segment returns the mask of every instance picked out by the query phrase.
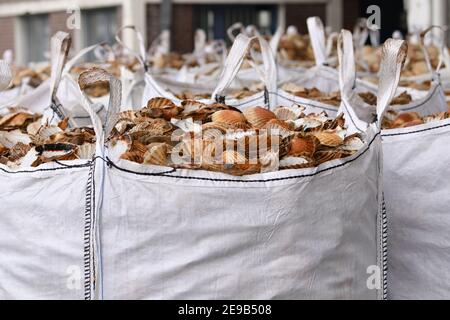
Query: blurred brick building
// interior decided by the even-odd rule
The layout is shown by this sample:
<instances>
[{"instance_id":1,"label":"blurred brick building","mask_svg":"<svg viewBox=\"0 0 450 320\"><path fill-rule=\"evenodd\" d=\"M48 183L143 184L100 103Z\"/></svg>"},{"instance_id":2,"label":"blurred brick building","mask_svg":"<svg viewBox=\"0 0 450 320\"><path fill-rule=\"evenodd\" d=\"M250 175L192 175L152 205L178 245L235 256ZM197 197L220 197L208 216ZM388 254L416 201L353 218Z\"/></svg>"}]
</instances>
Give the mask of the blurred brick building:
<instances>
[{"instance_id":1,"label":"blurred brick building","mask_svg":"<svg viewBox=\"0 0 450 320\"><path fill-rule=\"evenodd\" d=\"M46 59L44 52L48 49L48 40L51 35L60 30L68 31L73 35L75 49L79 49L101 41L113 42L116 31L121 25L134 24L143 32L147 46L159 35L162 25L170 24L172 49L184 52L193 50L194 31L198 28L205 29L209 37L226 38L226 30L233 22L240 21L247 25L254 24L266 32L273 32L277 25L289 26L294 25L302 32L306 32L306 18L310 16L319 16L331 29L351 28L358 17L365 14L365 7L376 1L354 0L0 0L0 55L7 49L12 49L15 53L17 61L23 63ZM66 24L78 7L81 11L80 16L81 28L69 29ZM124 41L131 45L136 45L133 35L128 32L123 35ZM390 12L387 19L399 20L399 12ZM392 1L377 1L387 3L385 11L393 10ZM441 3L448 0L427 0ZM163 14L170 12L170 18Z\"/></svg>"}]
</instances>

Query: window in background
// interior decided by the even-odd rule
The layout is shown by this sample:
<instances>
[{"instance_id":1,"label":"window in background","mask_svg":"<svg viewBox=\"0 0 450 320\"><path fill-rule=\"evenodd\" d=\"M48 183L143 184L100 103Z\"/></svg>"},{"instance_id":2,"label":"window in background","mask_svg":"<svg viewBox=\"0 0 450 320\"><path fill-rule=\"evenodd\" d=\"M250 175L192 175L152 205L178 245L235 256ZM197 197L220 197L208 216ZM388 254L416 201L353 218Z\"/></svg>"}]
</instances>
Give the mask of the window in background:
<instances>
[{"instance_id":1,"label":"window in background","mask_svg":"<svg viewBox=\"0 0 450 320\"><path fill-rule=\"evenodd\" d=\"M82 45L85 47L101 42L105 42L111 45L115 44L115 35L118 28L117 17L117 12L116 8L103 8L99 9L86 10L82 12L83 30L83 38ZM91 56L87 57L89 59L93 59L92 53Z\"/></svg>"},{"instance_id":2,"label":"window in background","mask_svg":"<svg viewBox=\"0 0 450 320\"><path fill-rule=\"evenodd\" d=\"M50 32L48 19L48 15L43 14L41 15L29 15L21 17L21 20L23 28L23 47L24 53L23 57L26 63L35 62L41 62L49 60L48 54L50 45Z\"/></svg>"},{"instance_id":3,"label":"window in background","mask_svg":"<svg viewBox=\"0 0 450 320\"><path fill-rule=\"evenodd\" d=\"M226 34L226 29L236 22L241 22L246 26L251 25L256 25L262 34L272 33L276 30L277 24L277 5L199 5L194 5L194 29L200 28L206 31L210 39L225 39L229 40Z\"/></svg>"}]
</instances>

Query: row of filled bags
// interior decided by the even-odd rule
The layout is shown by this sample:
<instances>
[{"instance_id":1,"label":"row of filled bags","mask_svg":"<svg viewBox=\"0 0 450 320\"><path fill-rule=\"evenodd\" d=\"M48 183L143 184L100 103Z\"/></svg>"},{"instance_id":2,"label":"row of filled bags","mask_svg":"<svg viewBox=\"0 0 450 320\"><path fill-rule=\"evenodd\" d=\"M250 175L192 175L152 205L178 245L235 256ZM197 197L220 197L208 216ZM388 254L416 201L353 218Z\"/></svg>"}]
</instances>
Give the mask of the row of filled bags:
<instances>
[{"instance_id":1,"label":"row of filled bags","mask_svg":"<svg viewBox=\"0 0 450 320\"><path fill-rule=\"evenodd\" d=\"M243 49L243 41L236 41L226 59L227 50L222 41L207 42L203 31L196 38L194 53L181 57L182 62L177 63L175 67L170 64L159 66L154 60L162 56L164 61L175 59L166 47L169 40L162 36L165 49L159 49L154 43L147 53L141 35L137 32L140 52L128 50L117 36L117 46L122 49L113 48L103 45L95 45L82 50L65 66L59 91L60 99L70 100L66 83L78 77L79 73L94 64L90 63L80 64L79 60L93 50L100 64L122 79L123 85L124 105L131 109L145 105L150 98L155 95L166 97L174 101L186 99L205 99L216 96L219 92L214 89L221 89L227 96L227 104L244 108L249 102L262 97L265 89L275 103L278 98L281 104L288 101L301 104L308 103L335 114L341 102L338 81L338 73L335 67L337 59L335 47L336 34L327 32L319 18L313 17L307 21L310 36L303 36L289 29L284 36L280 27L272 37L263 37L253 28L244 28L239 24L232 26L229 31L230 39L236 39L232 32L236 28L249 36L255 34L263 41L269 38L269 42L262 46L256 41L247 44L247 51ZM417 41L409 41L407 64L402 73L401 87L396 95L403 94L404 100L395 99L402 104L418 105L430 99L444 99L448 84L448 69L440 67L450 64L449 54L445 44L443 31L433 28L417 36ZM358 76L357 89L366 101L373 104L379 66L380 48L375 39L372 46L364 46L369 31L358 32L355 27L354 38ZM51 79L46 79L34 95L25 83L21 86L16 84L13 90L9 90L0 97L0 106L15 104L37 105L41 108L46 99L36 100L35 95L42 96L42 92L48 92L47 88ZM105 105L108 99L107 89L101 87L90 92L91 100L98 101ZM75 100L64 102L71 105L72 118L88 117ZM24 76L32 72L31 82L37 82L36 78L49 78L49 66L43 70L24 72ZM285 50L296 45L309 53L294 55L288 59ZM442 35L432 44L425 45L428 36L433 36L440 31ZM225 78L220 75L227 72L232 75L237 70L235 75L230 77L230 83L218 83ZM311 58L313 63L295 65L294 61L311 62ZM21 76L14 83L20 83ZM22 92L29 92L25 97Z\"/></svg>"},{"instance_id":2,"label":"row of filled bags","mask_svg":"<svg viewBox=\"0 0 450 320\"><path fill-rule=\"evenodd\" d=\"M332 105L339 104L335 96L338 91L336 85L314 81L317 76L337 79L337 73L335 69L337 64L336 33L326 31L318 17L312 17L307 20L309 35L301 35L290 26L284 35L279 27L273 36L264 36L268 42L273 54L277 61L277 83L284 95L295 100L297 96L317 99L317 91L321 92L320 99ZM413 100L423 99L427 93L434 90L434 75L439 71L441 80L447 89L449 76L447 67L440 70L442 66L450 64L448 50L445 44L445 31L441 28L433 27L418 34L411 34L408 39L409 47L408 54L401 80L402 91L407 91ZM211 50L206 49L205 36L197 36L204 41L196 41L194 53L186 56L184 63L168 64L155 68L154 56L142 55L144 61L151 61L154 77L163 89L168 91L168 95L188 98L193 96L202 97L207 92L212 91L219 78L221 66L225 60L222 54L220 59L208 58L208 54ZM357 68L358 74L364 84L372 91L376 90L377 76L380 64L380 57L379 34L367 28L367 22L359 21L353 35L355 44ZM243 69L234 80L239 89L246 85L250 90L245 93L249 95L257 86L248 80L255 80L257 76L248 63L244 59ZM259 32L252 26L244 28L238 23L237 29L250 37L255 35L260 36ZM167 61L179 60L165 48L164 52ZM255 45L252 49L260 55L261 48ZM365 45L367 39L370 35L372 45ZM235 39L231 29L229 39ZM310 93L311 88L318 89ZM230 29L237 27L233 25Z\"/></svg>"},{"instance_id":3,"label":"row of filled bags","mask_svg":"<svg viewBox=\"0 0 450 320\"><path fill-rule=\"evenodd\" d=\"M325 109L306 99L301 102L280 99L275 86L271 91L270 80L275 63L266 40L241 35L236 38L212 98L194 102L165 96L149 73L144 74L146 84L145 109L133 111L124 103L126 83L97 68L81 74L78 84L63 73L73 61L65 62L70 42L66 34L60 33L52 39L52 72L41 109L32 109L32 114L43 113L41 118L25 115L19 107L27 107L26 102L6 108L0 119L1 144L12 148L19 143L33 145L34 151L26 150L27 162L10 165L13 161L0 164L2 212L0 222L0 298L109 299L382 299L449 298L446 269L449 263L445 215L447 208L445 166L447 130L446 104L431 98L420 104L395 107L400 116L393 120L407 125L391 128L383 125L396 92L406 54L405 42L392 40L384 43L376 106L365 103L355 89L358 85L352 34L344 30L338 40L339 70L333 84L338 86L341 97L340 111ZM156 161L154 151L168 147L164 134L178 127L184 135L191 136L197 129L189 119L196 119L217 128L226 123L237 132L276 128L288 146L284 170L271 170L234 175L227 172L233 164L214 167L173 166ZM236 76L249 46L256 40L260 44L264 70L256 69L267 82L263 93L241 104L226 98L226 91ZM108 103L96 102L86 93L86 89L105 85L109 88ZM314 140L313 156L293 152L295 141ZM73 113L73 105L64 101L69 97L78 105L79 115ZM439 111L445 114L430 120L421 119ZM400 115L412 116L415 110L414 124ZM225 110L229 118L218 121ZM256 169L267 168L260 160Z\"/></svg>"}]
</instances>

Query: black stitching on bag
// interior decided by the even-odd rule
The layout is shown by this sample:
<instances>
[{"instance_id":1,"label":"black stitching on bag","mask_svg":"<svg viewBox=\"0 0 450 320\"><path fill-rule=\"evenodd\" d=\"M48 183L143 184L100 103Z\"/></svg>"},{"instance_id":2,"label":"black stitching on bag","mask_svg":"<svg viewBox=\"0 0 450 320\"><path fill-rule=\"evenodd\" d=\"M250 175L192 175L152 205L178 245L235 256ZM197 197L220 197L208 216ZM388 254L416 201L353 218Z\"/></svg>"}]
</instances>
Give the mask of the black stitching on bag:
<instances>
[{"instance_id":1,"label":"black stitching on bag","mask_svg":"<svg viewBox=\"0 0 450 320\"><path fill-rule=\"evenodd\" d=\"M402 133L388 134L384 134L382 131L381 136L384 137L399 136L403 135L414 134L429 131L446 127L450 126L450 123L447 124L438 126L430 128L418 130L416 131ZM386 130L389 131L391 130Z\"/></svg>"},{"instance_id":2,"label":"black stitching on bag","mask_svg":"<svg viewBox=\"0 0 450 320\"><path fill-rule=\"evenodd\" d=\"M170 173L176 171L175 167L172 172L153 173L147 173L137 172L120 167L115 164L107 157L108 165L117 169L124 172L138 175L147 176L159 176L172 178L176 178L188 180L214 181L219 182L232 182L255 183L273 182L278 181L289 180L303 178L315 176L321 173L344 166L348 164L357 160L370 149L370 147L375 140L380 134L378 131L368 145L367 148L356 157L355 158L335 166L324 169L311 174L306 174L302 175L279 178L268 179L248 180L219 179L196 177L179 176L175 175L169 175Z\"/></svg>"},{"instance_id":3,"label":"black stitching on bag","mask_svg":"<svg viewBox=\"0 0 450 320\"><path fill-rule=\"evenodd\" d=\"M381 240L382 250L382 270L383 284L382 282L383 290L383 294L382 299L387 301L388 295L388 279L387 275L388 271L388 231L387 216L385 200L383 194L382 205L382 213L381 217L382 221L382 236Z\"/></svg>"},{"instance_id":4,"label":"black stitching on bag","mask_svg":"<svg viewBox=\"0 0 450 320\"><path fill-rule=\"evenodd\" d=\"M91 300L91 295L92 289L91 282L92 284L91 269L91 251L93 222L94 218L93 216L95 201L94 177L95 171L95 161L93 161L89 172L87 184L86 188L85 209L84 240L83 238L84 254L84 296L85 300ZM93 262L93 268L95 265Z\"/></svg>"},{"instance_id":5,"label":"black stitching on bag","mask_svg":"<svg viewBox=\"0 0 450 320\"><path fill-rule=\"evenodd\" d=\"M161 172L157 173L139 173L134 171L119 167L115 164L112 161L109 157L106 157L106 160L102 158L101 159L106 162L109 168L113 168L112 167L119 169L121 171L133 174L136 174L150 176L164 176L171 173L176 172L177 169L175 168L171 168L171 170Z\"/></svg>"},{"instance_id":6,"label":"black stitching on bag","mask_svg":"<svg viewBox=\"0 0 450 320\"><path fill-rule=\"evenodd\" d=\"M67 167L66 168L70 167L70 166L61 162L57 160L54 160L54 162L63 167Z\"/></svg>"}]
</instances>

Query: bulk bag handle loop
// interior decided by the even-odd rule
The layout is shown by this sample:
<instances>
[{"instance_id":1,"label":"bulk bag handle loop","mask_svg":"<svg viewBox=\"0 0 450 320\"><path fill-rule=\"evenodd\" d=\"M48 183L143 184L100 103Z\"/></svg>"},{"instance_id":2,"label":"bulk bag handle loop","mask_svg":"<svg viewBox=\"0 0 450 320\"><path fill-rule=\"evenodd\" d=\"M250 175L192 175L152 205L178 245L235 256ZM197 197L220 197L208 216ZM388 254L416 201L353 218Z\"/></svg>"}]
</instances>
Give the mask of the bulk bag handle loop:
<instances>
[{"instance_id":1,"label":"bulk bag handle loop","mask_svg":"<svg viewBox=\"0 0 450 320\"><path fill-rule=\"evenodd\" d=\"M381 128L381 123L385 112L389 106L396 92L402 71L406 58L408 49L407 42L403 40L388 39L382 47L381 61L379 75L379 82L377 98L377 115L378 127Z\"/></svg>"},{"instance_id":2,"label":"bulk bag handle loop","mask_svg":"<svg viewBox=\"0 0 450 320\"><path fill-rule=\"evenodd\" d=\"M122 90L121 85L121 81L103 69L96 68L85 72L80 75L78 90L80 91L82 104L85 109L89 114L93 125L96 136L96 155L104 161L110 166L114 166L114 163L105 154L105 143L106 139L110 134L119 117L119 113L121 108ZM97 83L105 83L106 81L109 85L110 91L110 99L107 113L103 125L100 118L95 111L94 104L91 104L86 95L81 90L86 86L94 85ZM172 170L155 173L154 175L160 175L175 172L175 168L170 169Z\"/></svg>"},{"instance_id":3,"label":"bulk bag handle loop","mask_svg":"<svg viewBox=\"0 0 450 320\"><path fill-rule=\"evenodd\" d=\"M51 42L51 82L50 86L51 94L51 98L54 99L61 79L63 69L66 62L71 45L71 38L69 34L64 32L58 32L52 37Z\"/></svg>"},{"instance_id":4,"label":"bulk bag handle loop","mask_svg":"<svg viewBox=\"0 0 450 320\"><path fill-rule=\"evenodd\" d=\"M82 57L98 48L102 47L106 47L108 45L105 43L100 43L90 46L86 47L79 51L75 56L65 63L65 65L63 69L61 78L66 80L72 87L76 87L77 86L76 82L70 74L70 70L80 61ZM96 110L100 110L102 107L100 104ZM106 108L108 106L102 106ZM88 98L89 100L90 102L90 98Z\"/></svg>"},{"instance_id":5,"label":"bulk bag handle loop","mask_svg":"<svg viewBox=\"0 0 450 320\"><path fill-rule=\"evenodd\" d=\"M377 105L376 109L377 117L377 125L380 130L381 124L384 113L389 106L395 94L400 79L400 75L407 55L407 43L402 40L398 40L388 39L382 47L382 51L381 66L379 76L379 84L377 96ZM355 91L356 85L356 71L354 54L353 39L351 32L343 29L338 41L339 75L342 99L342 106L350 119L349 124L349 132L363 132L369 123L360 120L352 106L352 101L361 102L358 97Z\"/></svg>"},{"instance_id":6,"label":"bulk bag handle loop","mask_svg":"<svg viewBox=\"0 0 450 320\"><path fill-rule=\"evenodd\" d=\"M327 39L326 46L326 53L327 57L330 57L333 49L334 40L338 39L340 35L340 33L334 32L332 32Z\"/></svg>"},{"instance_id":7,"label":"bulk bag handle loop","mask_svg":"<svg viewBox=\"0 0 450 320\"><path fill-rule=\"evenodd\" d=\"M96 136L96 155L104 155L104 150L105 137L109 135L117 120L120 109L122 94L121 81L102 69L96 68L82 73L78 80L78 90L80 90L81 104L88 113L92 122ZM100 118L95 111L95 109L86 95L82 91L85 87L106 82L109 84L110 93L109 104L106 115L104 127Z\"/></svg>"},{"instance_id":8,"label":"bulk bag handle loop","mask_svg":"<svg viewBox=\"0 0 450 320\"><path fill-rule=\"evenodd\" d=\"M370 39L370 43L372 47L376 47L376 48L380 46L380 34L379 30L375 30L368 28L367 23L367 18L359 18L356 23L353 30L353 37L355 42L356 52L358 57L362 54L362 50L366 43L368 38ZM359 58L357 62L365 71L370 72L370 69L366 62L360 59Z\"/></svg>"},{"instance_id":9,"label":"bulk bag handle loop","mask_svg":"<svg viewBox=\"0 0 450 320\"><path fill-rule=\"evenodd\" d=\"M259 36L252 39L254 41L259 41L260 46L261 50L261 54L263 61L263 69L254 61L250 61L250 65L255 69L264 85L264 105L270 109L277 107L276 102L276 95L273 95L270 99L270 94L277 91L277 68L275 59L276 55L273 52L269 42L267 42L263 37ZM250 45L250 52L254 57L252 48Z\"/></svg>"},{"instance_id":10,"label":"bulk bag handle loop","mask_svg":"<svg viewBox=\"0 0 450 320\"><path fill-rule=\"evenodd\" d=\"M256 37L250 38L240 33L236 38L230 50L220 77L220 79L211 97L211 99L218 101L224 101L226 91L231 85L233 81L236 77L241 67L245 57L248 51L251 51L251 46L254 41L259 41L263 62L263 70L255 64L253 65L261 77L266 89L269 93L276 92L277 88L277 71L274 57L271 48L267 41L260 36ZM276 106L276 100L271 99L268 101L268 105L271 109Z\"/></svg>"},{"instance_id":11,"label":"bulk bag handle loop","mask_svg":"<svg viewBox=\"0 0 450 320\"><path fill-rule=\"evenodd\" d=\"M51 38L51 58L52 62L51 67L50 90L51 90L49 106L53 113L52 115L44 114L43 122L49 121L52 122L55 115L61 120L65 119L67 116L63 106L57 97L58 89L62 79L65 78L72 86L76 87L75 81L72 78L69 73L72 68L83 56L97 48L105 45L104 43L96 44L85 48L75 55L72 59L68 60L68 55L71 45L71 37L68 33L62 32L58 32ZM75 126L74 120L70 118L69 121L69 127Z\"/></svg>"},{"instance_id":12,"label":"bulk bag handle loop","mask_svg":"<svg viewBox=\"0 0 450 320\"><path fill-rule=\"evenodd\" d=\"M338 38L338 48L339 70L339 76L340 80L341 92L348 93L356 88L356 72L354 51L352 35L348 30L342 30Z\"/></svg>"},{"instance_id":13,"label":"bulk bag handle loop","mask_svg":"<svg viewBox=\"0 0 450 320\"><path fill-rule=\"evenodd\" d=\"M152 42L149 47L147 51L147 56L152 56L156 54L169 54L170 52L170 39L171 35L169 30L163 30Z\"/></svg>"},{"instance_id":14,"label":"bulk bag handle loop","mask_svg":"<svg viewBox=\"0 0 450 320\"><path fill-rule=\"evenodd\" d=\"M137 28L136 26L132 25L125 25L118 29L118 30L115 37L116 41L125 48L129 50L131 54L137 58L146 71L148 70L148 65L146 60L147 56L146 52L144 39L141 33ZM138 43L139 48L139 52L137 52L126 45L125 44L119 36L121 31L128 30L126 29L132 30L136 36Z\"/></svg>"},{"instance_id":15,"label":"bulk bag handle loop","mask_svg":"<svg viewBox=\"0 0 450 320\"><path fill-rule=\"evenodd\" d=\"M365 44L368 38L369 38L371 46L378 47L380 46L380 33L378 29L372 29L368 27L366 18L359 18L354 26L353 33L356 44L357 49L361 49Z\"/></svg>"},{"instance_id":16,"label":"bulk bag handle loop","mask_svg":"<svg viewBox=\"0 0 450 320\"><path fill-rule=\"evenodd\" d=\"M234 33L237 29L239 31L238 36L239 34L243 34L245 33L245 29L243 24L241 22L237 22L233 24L227 29L227 35L232 42L234 42L235 41L237 36L234 35Z\"/></svg>"},{"instance_id":17,"label":"bulk bag handle loop","mask_svg":"<svg viewBox=\"0 0 450 320\"><path fill-rule=\"evenodd\" d=\"M432 26L420 33L420 42L425 59L426 64L428 69L433 77L438 76L441 68L443 64L445 57L446 42L445 40L446 32L442 27L438 26ZM436 69L433 69L430 56L428 52L427 47L425 43L425 38L429 35L433 35L429 32L434 31L439 31L440 35L436 44L438 48L439 52L439 60Z\"/></svg>"},{"instance_id":18,"label":"bulk bag handle loop","mask_svg":"<svg viewBox=\"0 0 450 320\"><path fill-rule=\"evenodd\" d=\"M361 120L353 107L356 103L358 106L361 102L357 94L355 94L356 82L356 71L353 40L353 37L350 31L346 30L342 30L339 36L337 48L339 65L338 69L339 71L339 82L341 94L341 105L340 110L344 113L348 127L348 133L365 132L369 123Z\"/></svg>"},{"instance_id":19,"label":"bulk bag handle loop","mask_svg":"<svg viewBox=\"0 0 450 320\"><path fill-rule=\"evenodd\" d=\"M276 31L273 35L269 43L270 45L270 47L275 58L277 56L278 48L279 44L284 32L284 28L280 26L279 25Z\"/></svg>"},{"instance_id":20,"label":"bulk bag handle loop","mask_svg":"<svg viewBox=\"0 0 450 320\"><path fill-rule=\"evenodd\" d=\"M178 99L175 95L168 91L162 88L149 73L149 67L147 63L147 54L145 49L145 45L142 34L135 26L131 25L127 25L120 28L117 32L115 37L117 42L125 48L129 50L132 55L136 57L143 67L145 72L144 75L144 81L150 83L152 87L156 89L160 96L163 96L171 100L175 103L180 103L180 99ZM133 30L136 36L139 46L139 52L137 52L125 45L119 35L121 31L126 30L124 29L128 29Z\"/></svg>"},{"instance_id":21,"label":"bulk bag handle loop","mask_svg":"<svg viewBox=\"0 0 450 320\"><path fill-rule=\"evenodd\" d=\"M65 64L67 60L68 55L71 45L71 37L68 33L59 31L51 39L51 65L50 88L50 97L49 106L53 112L53 116L56 114L60 120L66 119L66 115L57 97L57 93L58 89L62 76L62 72ZM70 120L68 125L73 125Z\"/></svg>"},{"instance_id":22,"label":"bulk bag handle loop","mask_svg":"<svg viewBox=\"0 0 450 320\"><path fill-rule=\"evenodd\" d=\"M114 51L112 49L106 42L102 42L84 48L79 51L75 56L66 63L63 72L63 77L67 79L70 82L75 82L71 75L70 76L70 71L73 67L83 56L100 48L104 48L108 51L115 57ZM131 94L133 89L138 85L144 81L140 79L137 81L133 80L129 86L125 88L124 94L127 100ZM121 74L125 73L130 72L124 68L126 67L121 67ZM86 98L91 101L89 97ZM104 106L106 110L107 106Z\"/></svg>"},{"instance_id":23,"label":"bulk bag handle loop","mask_svg":"<svg viewBox=\"0 0 450 320\"><path fill-rule=\"evenodd\" d=\"M307 22L308 31L310 36L310 40L314 53L316 64L318 66L327 65L326 42L326 38L325 31L323 23L319 17L308 17Z\"/></svg>"},{"instance_id":24,"label":"bulk bag handle loop","mask_svg":"<svg viewBox=\"0 0 450 320\"><path fill-rule=\"evenodd\" d=\"M180 103L180 99L176 98L174 94L162 88L149 73L149 67L146 60L147 59L147 55L144 42L143 37L139 30L135 26L131 25L127 25L120 28L117 32L115 37L117 42L125 48L129 50L132 55L136 57L143 67L145 72L144 77L145 82L147 82L159 92L160 96L163 96L171 100L175 103ZM123 42L119 35L121 31L127 29L133 30L138 40L139 48L139 53L133 50L123 43Z\"/></svg>"}]
</instances>

